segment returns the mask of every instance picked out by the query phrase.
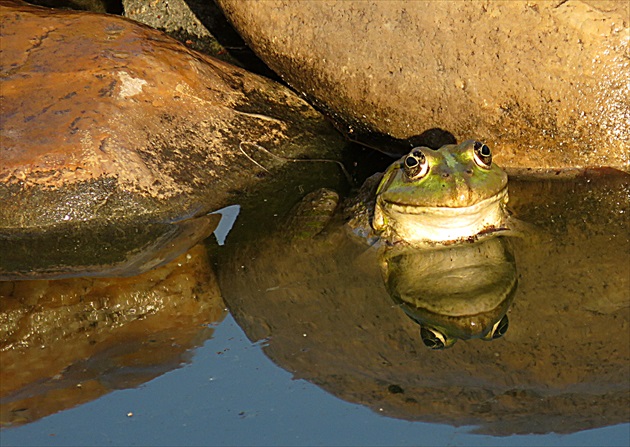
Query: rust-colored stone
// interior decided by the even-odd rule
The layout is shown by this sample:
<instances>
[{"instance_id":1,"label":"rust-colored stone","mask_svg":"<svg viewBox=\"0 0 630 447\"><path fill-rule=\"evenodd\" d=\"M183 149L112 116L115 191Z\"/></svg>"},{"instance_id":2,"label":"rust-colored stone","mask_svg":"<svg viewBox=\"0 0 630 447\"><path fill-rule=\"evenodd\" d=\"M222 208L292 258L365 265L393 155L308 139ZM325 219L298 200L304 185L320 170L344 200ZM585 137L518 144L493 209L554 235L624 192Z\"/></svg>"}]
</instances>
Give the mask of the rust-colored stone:
<instances>
[{"instance_id":1,"label":"rust-colored stone","mask_svg":"<svg viewBox=\"0 0 630 447\"><path fill-rule=\"evenodd\" d=\"M407 138L437 127L453 133L459 141L474 137L485 141L496 149L498 163L511 170L606 166L630 171L630 58L630 11L627 2L605 1L492 1L447 2L441 1L317 1L313 2L218 0L228 17L260 57L296 89L326 111L352 137L363 140L371 131L389 134L397 138Z\"/></svg>"},{"instance_id":2,"label":"rust-colored stone","mask_svg":"<svg viewBox=\"0 0 630 447\"><path fill-rule=\"evenodd\" d=\"M26 253L18 261L0 255L0 274L54 275L70 269L76 275L86 265L96 266L90 273L98 275L100 253L90 253L90 259L81 259L82 253L111 243L106 254L140 250L148 241L130 240L130 236L155 224L177 223L239 201L239 194L285 166L285 157L333 157L344 144L341 138L322 116L283 86L220 61L200 55L162 33L124 18L97 14L46 9L4 0L0 2L2 45L0 68L2 91L0 166L0 253ZM46 254L73 252L72 259L60 255L30 269L29 248L47 245L42 240L53 240ZM123 234L121 245L116 245L116 231ZM95 235L91 243L84 234ZM107 274L105 266L99 272Z\"/></svg>"}]
</instances>

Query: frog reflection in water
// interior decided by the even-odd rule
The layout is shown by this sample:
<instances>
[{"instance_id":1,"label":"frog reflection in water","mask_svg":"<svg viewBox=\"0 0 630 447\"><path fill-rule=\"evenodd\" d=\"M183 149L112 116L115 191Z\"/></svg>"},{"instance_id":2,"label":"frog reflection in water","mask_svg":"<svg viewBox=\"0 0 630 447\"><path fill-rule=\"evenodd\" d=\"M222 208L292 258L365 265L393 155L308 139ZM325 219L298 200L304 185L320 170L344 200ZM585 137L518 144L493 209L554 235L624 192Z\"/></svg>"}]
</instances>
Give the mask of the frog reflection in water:
<instances>
[{"instance_id":1,"label":"frog reflection in water","mask_svg":"<svg viewBox=\"0 0 630 447\"><path fill-rule=\"evenodd\" d=\"M421 325L421 334L425 344L434 349L449 347L459 338L479 338L490 340L502 336L508 328L506 312L516 289L516 272L513 257L505 238L493 238L507 232L507 174L493 162L489 146L477 141L469 140L457 145L446 145L437 150L419 146L389 167L384 174L369 178L357 196L349 201L345 209L348 227L352 233L382 247L380 258L387 289L392 297L409 316ZM332 204L332 192L318 194Z\"/></svg>"},{"instance_id":2,"label":"frog reflection in water","mask_svg":"<svg viewBox=\"0 0 630 447\"><path fill-rule=\"evenodd\" d=\"M421 326L421 336L425 345L433 349L441 349L452 346L458 339L480 338L484 340L494 340L504 335L508 328L509 322L506 313L514 297L517 286L517 273L513 255L508 240L502 236L469 243L454 244L440 249L425 249L409 248L384 250L381 266L386 287L390 296L409 317Z\"/></svg>"}]
</instances>

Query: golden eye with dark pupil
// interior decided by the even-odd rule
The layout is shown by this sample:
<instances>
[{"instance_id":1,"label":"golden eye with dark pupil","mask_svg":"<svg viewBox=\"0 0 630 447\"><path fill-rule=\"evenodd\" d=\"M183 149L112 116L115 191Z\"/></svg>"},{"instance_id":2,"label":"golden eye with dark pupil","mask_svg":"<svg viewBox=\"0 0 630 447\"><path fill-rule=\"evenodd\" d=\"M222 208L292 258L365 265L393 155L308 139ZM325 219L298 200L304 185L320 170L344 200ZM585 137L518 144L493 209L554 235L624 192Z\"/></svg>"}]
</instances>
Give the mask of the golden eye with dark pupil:
<instances>
[{"instance_id":1,"label":"golden eye with dark pupil","mask_svg":"<svg viewBox=\"0 0 630 447\"><path fill-rule=\"evenodd\" d=\"M404 169L405 174L407 178L412 180L416 180L425 176L428 171L428 163L425 156L423 152L419 150L415 150L406 156L403 163Z\"/></svg>"},{"instance_id":2,"label":"golden eye with dark pupil","mask_svg":"<svg viewBox=\"0 0 630 447\"><path fill-rule=\"evenodd\" d=\"M474 158L477 165L483 168L490 168L492 163L492 154L490 149L487 145L477 141L474 144Z\"/></svg>"}]
</instances>

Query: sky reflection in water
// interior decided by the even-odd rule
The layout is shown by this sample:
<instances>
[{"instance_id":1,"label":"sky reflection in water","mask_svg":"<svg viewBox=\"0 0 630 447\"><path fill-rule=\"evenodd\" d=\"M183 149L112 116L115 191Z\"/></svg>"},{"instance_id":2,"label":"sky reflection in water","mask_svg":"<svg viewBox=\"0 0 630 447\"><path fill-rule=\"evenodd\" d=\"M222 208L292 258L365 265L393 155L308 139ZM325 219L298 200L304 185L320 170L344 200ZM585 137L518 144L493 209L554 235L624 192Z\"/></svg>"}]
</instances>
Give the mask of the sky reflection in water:
<instances>
[{"instance_id":1,"label":"sky reflection in water","mask_svg":"<svg viewBox=\"0 0 630 447\"><path fill-rule=\"evenodd\" d=\"M155 379L137 389L116 391L87 404L48 417L25 426L3 430L1 436L2 445L254 445L434 445L569 446L588 445L627 446L630 441L630 423L564 435L519 435L507 437L494 437L469 433L474 427L451 427L447 425L403 421L380 416L364 407L342 401L306 381L291 379L291 374L274 365L262 352L260 345L252 345L229 315L216 329L215 336L195 352L192 363Z\"/></svg>"}]
</instances>

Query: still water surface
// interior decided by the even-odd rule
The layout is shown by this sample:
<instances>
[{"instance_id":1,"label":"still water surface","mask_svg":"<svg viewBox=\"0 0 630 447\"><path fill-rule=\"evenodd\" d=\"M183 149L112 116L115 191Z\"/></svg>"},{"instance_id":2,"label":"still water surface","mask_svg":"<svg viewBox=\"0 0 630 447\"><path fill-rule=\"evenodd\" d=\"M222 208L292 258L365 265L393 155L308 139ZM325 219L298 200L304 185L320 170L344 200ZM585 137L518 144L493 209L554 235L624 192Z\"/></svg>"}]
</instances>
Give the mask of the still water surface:
<instances>
[{"instance_id":1,"label":"still water surface","mask_svg":"<svg viewBox=\"0 0 630 447\"><path fill-rule=\"evenodd\" d=\"M154 330L156 335L115 353L139 332L124 331L124 305L116 304L121 310L108 336L94 332L90 335L109 348L69 366L54 378L47 378L38 347L25 351L23 369L44 368L42 379L2 397L3 415L14 421L0 431L0 445L421 445L626 446L630 444L627 353L630 342L628 328L628 177L615 180L584 179L577 182L512 183L512 205L541 232L534 238L518 239L514 244L519 272L519 290L510 314L511 327L505 338L493 342L463 341L440 354L423 349L416 326L386 298L373 297L369 303L356 304L353 293L319 295L315 301L298 297L318 290L317 275L309 280L302 249L294 259L271 252L263 264L251 257L249 236L256 250L274 247L265 228L258 236L251 232L217 259L223 296L237 318L214 313L213 333L199 329L198 308L167 310L165 321L180 319L178 324L151 326L149 317L141 331ZM240 278L242 270L226 268L230 261L277 268L287 262L292 268L278 270L297 274L312 286L291 296L291 288L258 286L255 281L292 280L291 276L272 277L273 270ZM62 345L83 349L78 336L65 334L61 344L49 338L50 366L59 357L73 358ZM6 350L1 377L19 377L20 351ZM217 231L220 244L239 210L230 208ZM72 397L69 391L99 382L95 398ZM340 274L345 286L356 269ZM178 336L186 328L202 335ZM167 363L158 354L174 350ZM468 420L487 421L487 426L467 424ZM183 277L195 276L194 269L182 272ZM539 428L540 434L528 434L530 426ZM326 272L325 290L333 277ZM51 409L37 413L36 408L48 405ZM241 216L237 222L258 222ZM503 436L488 435L491 430L502 432ZM326 247L317 255L329 256ZM55 319L55 313L40 316ZM313 265L327 264L320 259Z\"/></svg>"},{"instance_id":2,"label":"still water surface","mask_svg":"<svg viewBox=\"0 0 630 447\"><path fill-rule=\"evenodd\" d=\"M522 446L627 446L630 441L630 423L564 435L516 435L505 437L471 434L474 427L453 427L448 425L405 421L381 416L364 407L342 401L303 380L293 380L291 374L276 366L264 355L260 344L252 344L229 315L216 329L213 337L195 352L191 363L157 378L136 389L115 391L95 401L45 418L25 426L2 430L2 446L69 445L325 445Z\"/></svg>"}]
</instances>

